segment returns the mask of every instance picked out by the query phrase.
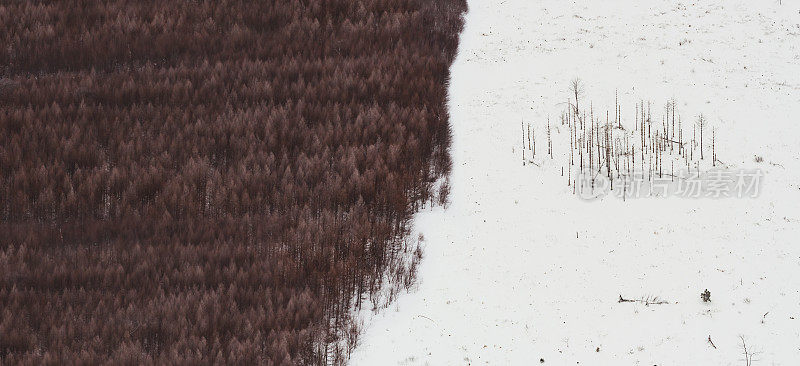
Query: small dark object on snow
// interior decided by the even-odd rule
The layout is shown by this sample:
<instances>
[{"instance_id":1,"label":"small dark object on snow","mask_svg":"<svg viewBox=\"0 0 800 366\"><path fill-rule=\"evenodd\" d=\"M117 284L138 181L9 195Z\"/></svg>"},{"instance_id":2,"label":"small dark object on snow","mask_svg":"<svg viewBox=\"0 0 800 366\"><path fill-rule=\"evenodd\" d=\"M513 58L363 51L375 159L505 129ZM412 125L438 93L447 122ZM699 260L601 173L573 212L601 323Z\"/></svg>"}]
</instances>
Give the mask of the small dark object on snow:
<instances>
[{"instance_id":1,"label":"small dark object on snow","mask_svg":"<svg viewBox=\"0 0 800 366\"><path fill-rule=\"evenodd\" d=\"M540 358L540 363L544 363L546 361L542 358Z\"/></svg>"},{"instance_id":2,"label":"small dark object on snow","mask_svg":"<svg viewBox=\"0 0 800 366\"><path fill-rule=\"evenodd\" d=\"M709 290L707 288L705 291L701 293L701 297L704 302L710 302L710 298L711 294Z\"/></svg>"},{"instance_id":3,"label":"small dark object on snow","mask_svg":"<svg viewBox=\"0 0 800 366\"><path fill-rule=\"evenodd\" d=\"M600 347L597 347L596 350L596 352L600 352Z\"/></svg>"}]
</instances>

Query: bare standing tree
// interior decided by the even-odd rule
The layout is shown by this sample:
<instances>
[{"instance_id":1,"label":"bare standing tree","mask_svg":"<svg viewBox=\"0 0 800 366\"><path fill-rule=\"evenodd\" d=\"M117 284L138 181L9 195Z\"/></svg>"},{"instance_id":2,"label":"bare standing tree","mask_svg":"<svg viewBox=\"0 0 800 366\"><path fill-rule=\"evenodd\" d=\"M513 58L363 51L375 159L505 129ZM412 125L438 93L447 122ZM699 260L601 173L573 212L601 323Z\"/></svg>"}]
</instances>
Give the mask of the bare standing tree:
<instances>
[{"instance_id":1,"label":"bare standing tree","mask_svg":"<svg viewBox=\"0 0 800 366\"><path fill-rule=\"evenodd\" d=\"M525 164L525 129L524 122L525 121L521 122L522 128L522 157L523 167Z\"/></svg>"},{"instance_id":2,"label":"bare standing tree","mask_svg":"<svg viewBox=\"0 0 800 366\"><path fill-rule=\"evenodd\" d=\"M753 358L759 353L754 351L753 352L752 347L748 349L744 336L740 335L741 344L740 344L742 348L742 353L744 357L744 361L746 362L746 366L752 366L753 361L757 361L758 359Z\"/></svg>"},{"instance_id":3,"label":"bare standing tree","mask_svg":"<svg viewBox=\"0 0 800 366\"><path fill-rule=\"evenodd\" d=\"M575 115L579 117L579 97L583 92L583 84L579 78L576 78L571 81L570 86L570 93L575 97L574 105Z\"/></svg>"},{"instance_id":4,"label":"bare standing tree","mask_svg":"<svg viewBox=\"0 0 800 366\"><path fill-rule=\"evenodd\" d=\"M548 152L552 160L553 157L552 148L552 141L551 134L550 121L548 116L547 123L547 130L548 148Z\"/></svg>"},{"instance_id":5,"label":"bare standing tree","mask_svg":"<svg viewBox=\"0 0 800 366\"><path fill-rule=\"evenodd\" d=\"M703 133L705 129L707 126L707 121L704 116L700 114L698 119L697 126L700 136L700 146L701 160L705 159L704 158L703 139Z\"/></svg>"},{"instance_id":6,"label":"bare standing tree","mask_svg":"<svg viewBox=\"0 0 800 366\"><path fill-rule=\"evenodd\" d=\"M712 165L715 166L716 166L716 161L715 142L715 128L712 128Z\"/></svg>"}]
</instances>

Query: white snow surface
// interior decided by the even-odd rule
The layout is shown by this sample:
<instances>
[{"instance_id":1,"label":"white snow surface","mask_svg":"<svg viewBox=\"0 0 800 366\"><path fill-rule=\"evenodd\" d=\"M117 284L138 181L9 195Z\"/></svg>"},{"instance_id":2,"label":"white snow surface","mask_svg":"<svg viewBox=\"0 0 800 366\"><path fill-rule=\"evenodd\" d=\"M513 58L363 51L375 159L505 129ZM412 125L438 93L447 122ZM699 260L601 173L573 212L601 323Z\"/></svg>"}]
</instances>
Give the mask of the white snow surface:
<instances>
[{"instance_id":1,"label":"white snow surface","mask_svg":"<svg viewBox=\"0 0 800 366\"><path fill-rule=\"evenodd\" d=\"M740 336L755 355L753 365L800 365L800 71L800 1L770 1L714 0L690 2L644 1L471 0L449 88L454 160L450 206L428 209L415 216L415 230L424 235L424 255L416 288L400 296L390 307L367 317L364 334L350 361L354 365L530 365L643 365L745 365ZM615 90L619 93L624 124L633 125L634 104L641 99L652 101L657 109L673 97L685 122L703 113L717 130L717 157L731 169L762 169L764 176L758 198L697 199L658 197L622 200L611 195L589 203L575 196L561 174L563 145L554 144L556 158L546 156L542 137L548 115L555 122L567 98L569 81L579 76L585 86L582 102L592 102L596 111L613 110ZM533 124L540 145L533 164L522 165L520 122ZM620 295L631 300L657 296L668 304L618 303ZM712 301L703 303L699 295L707 287Z\"/></svg>"}]
</instances>

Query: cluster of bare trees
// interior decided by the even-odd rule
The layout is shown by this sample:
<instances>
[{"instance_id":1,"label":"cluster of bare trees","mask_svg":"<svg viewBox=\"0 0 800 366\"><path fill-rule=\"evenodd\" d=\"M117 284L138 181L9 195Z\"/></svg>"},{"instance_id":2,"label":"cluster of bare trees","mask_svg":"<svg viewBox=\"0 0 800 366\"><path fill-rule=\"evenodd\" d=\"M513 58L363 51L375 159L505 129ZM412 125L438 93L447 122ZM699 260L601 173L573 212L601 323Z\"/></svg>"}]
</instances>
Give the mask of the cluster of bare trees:
<instances>
[{"instance_id":1,"label":"cluster of bare trees","mask_svg":"<svg viewBox=\"0 0 800 366\"><path fill-rule=\"evenodd\" d=\"M613 190L615 182L624 182L637 177L649 181L666 178L674 180L681 173L701 172L701 161L707 161L704 167L715 166L719 163L716 156L715 133L712 129L711 142L706 135L710 125L702 114L687 125L682 119L674 99L665 103L658 118L652 103L641 101L636 104L633 115L623 117L623 109L616 97L613 112L598 113L590 103L581 102L582 88L580 80L575 79L570 86L569 97L561 114L555 132L549 118L544 129L546 146L544 159L565 159L562 172L575 193L583 189L593 190L598 176L606 179ZM536 126L523 123L522 134L523 165L536 159ZM563 138L562 146L552 147L555 134ZM554 155L554 150L560 150L560 154Z\"/></svg>"},{"instance_id":2,"label":"cluster of bare trees","mask_svg":"<svg viewBox=\"0 0 800 366\"><path fill-rule=\"evenodd\" d=\"M409 219L426 201L444 201L448 187L433 184L450 171L450 134L446 104L446 86L466 5L464 0L274 1L118 1L96 2L74 0L59 2L9 2L0 7L0 157L0 364L84 363L143 364L323 364L344 362L360 331L351 314L368 302L375 306L411 284L421 252L406 236Z\"/></svg>"}]
</instances>

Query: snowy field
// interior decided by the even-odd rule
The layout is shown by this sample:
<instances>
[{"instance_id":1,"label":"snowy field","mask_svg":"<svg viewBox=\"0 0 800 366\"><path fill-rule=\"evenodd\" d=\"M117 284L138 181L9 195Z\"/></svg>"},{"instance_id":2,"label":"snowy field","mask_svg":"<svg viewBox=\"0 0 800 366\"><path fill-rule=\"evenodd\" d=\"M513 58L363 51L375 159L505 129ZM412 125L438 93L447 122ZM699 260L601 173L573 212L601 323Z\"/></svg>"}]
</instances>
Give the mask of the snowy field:
<instances>
[{"instance_id":1,"label":"snowy field","mask_svg":"<svg viewBox=\"0 0 800 366\"><path fill-rule=\"evenodd\" d=\"M365 333L350 362L355 365L529 365L747 365L742 345L743 338L755 365L800 365L800 54L800 2L795 0L671 2L483 0L471 2L450 84L451 121L454 135L451 205L417 214L414 227L424 236L425 255L419 272L420 284L383 311L367 317ZM716 132L716 155L728 171L757 170L763 173L757 198L721 198L645 197L623 201L611 195L589 202L576 196L561 175L564 142L554 143L555 159L545 155L543 142L532 164L522 165L520 123L530 123L538 134L543 133L549 115L553 124L568 96L569 82L578 77L585 83L582 103L592 102L596 111L613 110L616 90L622 107L623 124L633 127L634 106L639 100L652 101L656 110L673 98L686 126L702 112ZM636 300L658 297L667 303L619 302L619 297ZM702 302L700 292L710 290L711 302Z\"/></svg>"}]
</instances>

